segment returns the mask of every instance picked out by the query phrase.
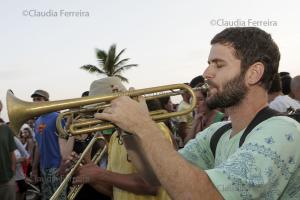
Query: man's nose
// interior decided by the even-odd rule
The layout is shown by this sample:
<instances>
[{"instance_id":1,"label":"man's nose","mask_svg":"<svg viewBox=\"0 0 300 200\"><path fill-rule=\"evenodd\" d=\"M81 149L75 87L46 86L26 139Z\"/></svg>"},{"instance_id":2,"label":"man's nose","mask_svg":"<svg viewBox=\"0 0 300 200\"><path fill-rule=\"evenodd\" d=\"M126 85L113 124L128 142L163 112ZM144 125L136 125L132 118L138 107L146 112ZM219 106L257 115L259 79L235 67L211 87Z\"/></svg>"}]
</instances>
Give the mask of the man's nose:
<instances>
[{"instance_id":1,"label":"man's nose","mask_svg":"<svg viewBox=\"0 0 300 200\"><path fill-rule=\"evenodd\" d=\"M211 65L208 65L206 69L204 71L203 76L205 79L209 79L208 80L213 78L214 77L214 73L213 68Z\"/></svg>"}]
</instances>

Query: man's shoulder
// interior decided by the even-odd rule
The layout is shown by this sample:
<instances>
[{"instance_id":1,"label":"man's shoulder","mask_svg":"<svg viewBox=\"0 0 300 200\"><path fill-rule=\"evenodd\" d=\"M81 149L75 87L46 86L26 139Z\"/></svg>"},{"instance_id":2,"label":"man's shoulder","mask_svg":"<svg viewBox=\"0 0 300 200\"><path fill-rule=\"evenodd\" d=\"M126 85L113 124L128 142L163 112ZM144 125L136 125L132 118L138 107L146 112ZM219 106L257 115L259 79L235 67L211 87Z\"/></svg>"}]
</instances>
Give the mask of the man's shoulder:
<instances>
[{"instance_id":1,"label":"man's shoulder","mask_svg":"<svg viewBox=\"0 0 300 200\"><path fill-rule=\"evenodd\" d=\"M284 131L290 131L299 132L300 134L300 123L291 117L283 115L284 116L275 116L265 120L259 124L254 128L254 130L258 130L263 129L267 132L272 132L274 133Z\"/></svg>"},{"instance_id":2,"label":"man's shoulder","mask_svg":"<svg viewBox=\"0 0 300 200\"><path fill-rule=\"evenodd\" d=\"M272 144L276 142L283 144L296 142L300 142L300 124L295 120L289 117L285 116L276 116L268 119L264 121L259 124L252 130L250 135L246 137L245 143L249 142L254 143L252 142L259 143L268 144Z\"/></svg>"},{"instance_id":3,"label":"man's shoulder","mask_svg":"<svg viewBox=\"0 0 300 200\"><path fill-rule=\"evenodd\" d=\"M271 126L269 125L276 126L286 126L287 128L291 127L289 128L300 128L300 123L298 122L294 119L288 116L284 115L280 116L275 116L268 119L262 122L263 125L266 126Z\"/></svg>"}]
</instances>

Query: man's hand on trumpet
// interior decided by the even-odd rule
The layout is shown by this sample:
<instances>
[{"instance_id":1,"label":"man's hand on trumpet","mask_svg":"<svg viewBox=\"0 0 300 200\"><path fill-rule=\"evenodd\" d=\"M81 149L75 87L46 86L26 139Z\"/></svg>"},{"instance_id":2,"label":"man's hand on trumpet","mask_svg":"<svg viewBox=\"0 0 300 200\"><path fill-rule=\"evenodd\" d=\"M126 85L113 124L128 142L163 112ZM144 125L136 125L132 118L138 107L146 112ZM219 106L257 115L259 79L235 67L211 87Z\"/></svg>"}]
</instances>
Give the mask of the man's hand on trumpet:
<instances>
[{"instance_id":1,"label":"man's hand on trumpet","mask_svg":"<svg viewBox=\"0 0 300 200\"><path fill-rule=\"evenodd\" d=\"M137 130L142 129L143 129L143 125L148 123L155 124L151 118L149 114L145 100L142 96L138 97L136 101L127 96L123 96L113 100L111 103L111 107L105 108L102 113L96 113L94 118L110 121L123 130L124 130L131 133L137 134Z\"/></svg>"}]
</instances>

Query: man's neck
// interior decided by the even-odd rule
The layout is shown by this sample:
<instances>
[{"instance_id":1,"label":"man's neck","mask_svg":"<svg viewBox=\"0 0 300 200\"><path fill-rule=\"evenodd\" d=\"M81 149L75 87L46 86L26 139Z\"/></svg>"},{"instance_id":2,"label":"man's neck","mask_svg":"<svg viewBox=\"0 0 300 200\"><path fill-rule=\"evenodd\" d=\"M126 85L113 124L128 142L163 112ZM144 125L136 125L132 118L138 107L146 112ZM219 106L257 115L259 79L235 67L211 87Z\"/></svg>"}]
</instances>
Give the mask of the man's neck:
<instances>
[{"instance_id":1,"label":"man's neck","mask_svg":"<svg viewBox=\"0 0 300 200\"><path fill-rule=\"evenodd\" d=\"M241 131L241 130L245 129L254 118L259 111L265 107L268 106L268 97L266 92L262 89L263 88L257 90L249 91L247 95L244 99L239 105L225 109L228 114L231 120L232 124L232 130L231 137L235 135Z\"/></svg>"}]
</instances>

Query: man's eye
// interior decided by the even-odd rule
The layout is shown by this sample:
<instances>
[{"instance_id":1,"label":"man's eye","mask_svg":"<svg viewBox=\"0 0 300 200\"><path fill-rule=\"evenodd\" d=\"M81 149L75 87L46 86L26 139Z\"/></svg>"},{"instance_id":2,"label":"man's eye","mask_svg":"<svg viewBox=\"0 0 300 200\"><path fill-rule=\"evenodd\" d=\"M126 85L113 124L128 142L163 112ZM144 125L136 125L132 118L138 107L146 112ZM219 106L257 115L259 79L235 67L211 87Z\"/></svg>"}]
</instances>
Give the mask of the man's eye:
<instances>
[{"instance_id":1,"label":"man's eye","mask_svg":"<svg viewBox=\"0 0 300 200\"><path fill-rule=\"evenodd\" d=\"M225 66L222 64L217 64L216 66L217 68L221 68Z\"/></svg>"}]
</instances>

